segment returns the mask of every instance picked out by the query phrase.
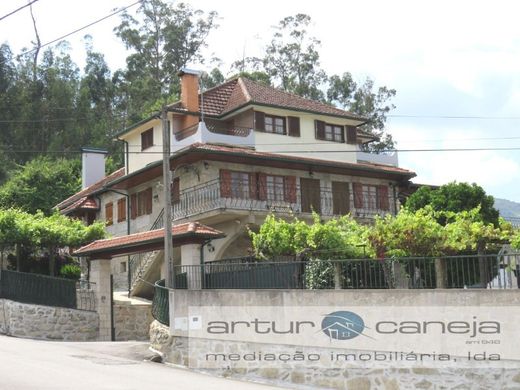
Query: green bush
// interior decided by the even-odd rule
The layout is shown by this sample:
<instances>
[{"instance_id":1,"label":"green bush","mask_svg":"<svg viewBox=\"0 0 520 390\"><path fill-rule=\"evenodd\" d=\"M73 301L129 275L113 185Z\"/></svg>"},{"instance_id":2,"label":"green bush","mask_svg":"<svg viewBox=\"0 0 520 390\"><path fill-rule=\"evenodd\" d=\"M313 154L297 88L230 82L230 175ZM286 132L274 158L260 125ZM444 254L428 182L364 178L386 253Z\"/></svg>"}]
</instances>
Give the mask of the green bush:
<instances>
[{"instance_id":1,"label":"green bush","mask_svg":"<svg viewBox=\"0 0 520 390\"><path fill-rule=\"evenodd\" d=\"M80 279L81 275L81 269L78 265L74 264L67 264L62 266L59 273L61 277L69 279L78 280Z\"/></svg>"}]
</instances>

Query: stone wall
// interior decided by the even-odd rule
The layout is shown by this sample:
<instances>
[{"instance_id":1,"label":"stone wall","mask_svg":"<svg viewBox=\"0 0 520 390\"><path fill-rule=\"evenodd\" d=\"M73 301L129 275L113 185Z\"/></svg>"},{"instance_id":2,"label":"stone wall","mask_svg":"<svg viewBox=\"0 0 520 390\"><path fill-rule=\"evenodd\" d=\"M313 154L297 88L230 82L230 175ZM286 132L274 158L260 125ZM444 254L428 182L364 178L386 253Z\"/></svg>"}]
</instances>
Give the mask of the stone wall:
<instances>
[{"instance_id":1,"label":"stone wall","mask_svg":"<svg viewBox=\"0 0 520 390\"><path fill-rule=\"evenodd\" d=\"M206 368L198 369L194 365L209 351L227 353L252 349L251 343L246 343L197 339L191 339L169 335L167 327L155 321L150 328L151 347L163 353L165 361L176 365L185 366L214 375L271 384L298 389L314 388L333 389L360 390L382 389L387 390L414 389L451 389L455 390L490 389L520 389L520 371L511 369L484 368L463 368L395 367L365 369L346 367L343 362L324 366L310 366L288 361L275 367L251 368L218 365L213 369ZM262 344L262 353L294 353L307 354L320 352L324 355L328 354L328 350L284 345L268 345ZM190 346L190 354L187 353Z\"/></svg>"},{"instance_id":2,"label":"stone wall","mask_svg":"<svg viewBox=\"0 0 520 390\"><path fill-rule=\"evenodd\" d=\"M149 341L149 331L153 318L151 312L151 304L137 304L130 302L126 302L116 301L114 305L115 341L127 341L131 340L142 341Z\"/></svg>"},{"instance_id":3,"label":"stone wall","mask_svg":"<svg viewBox=\"0 0 520 390\"><path fill-rule=\"evenodd\" d=\"M164 361L196 369L220 376L278 384L295 388L325 388L355 390L385 389L389 390L410 389L520 389L520 370L506 367L495 368L469 364L462 367L452 367L440 364L435 366L398 364L393 362L363 368L343 361L321 362L314 364L302 364L296 360L269 366L247 365L236 365L230 361L225 364L197 366L209 352L226 354L254 350L275 354L286 353L307 355L315 352L327 357L331 349L314 347L310 348L299 345L261 344L239 341L232 341L186 337L186 333L162 325L154 321L150 328L151 347L163 353ZM174 324L176 318L186 317L190 306L311 306L326 306L348 301L349 307L368 305L417 306L507 306L515 312L520 305L520 290L377 290L304 290L176 290L170 292L170 323Z\"/></svg>"},{"instance_id":4,"label":"stone wall","mask_svg":"<svg viewBox=\"0 0 520 390\"><path fill-rule=\"evenodd\" d=\"M21 303L4 299L0 299L0 333L16 337L31 338L45 340L76 341L93 341L97 340L99 327L99 318L96 312Z\"/></svg>"}]
</instances>

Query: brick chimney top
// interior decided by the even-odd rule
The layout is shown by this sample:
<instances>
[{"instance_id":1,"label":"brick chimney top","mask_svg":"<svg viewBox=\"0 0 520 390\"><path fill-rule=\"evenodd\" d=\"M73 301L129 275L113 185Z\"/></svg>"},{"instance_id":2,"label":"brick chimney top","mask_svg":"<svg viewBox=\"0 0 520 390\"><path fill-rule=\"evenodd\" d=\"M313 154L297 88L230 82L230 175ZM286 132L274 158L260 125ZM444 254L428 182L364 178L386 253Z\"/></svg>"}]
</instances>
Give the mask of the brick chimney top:
<instances>
[{"instance_id":1,"label":"brick chimney top","mask_svg":"<svg viewBox=\"0 0 520 390\"><path fill-rule=\"evenodd\" d=\"M181 103L183 108L190 112L199 112L199 78L200 72L184 68L178 73L181 83Z\"/></svg>"}]
</instances>

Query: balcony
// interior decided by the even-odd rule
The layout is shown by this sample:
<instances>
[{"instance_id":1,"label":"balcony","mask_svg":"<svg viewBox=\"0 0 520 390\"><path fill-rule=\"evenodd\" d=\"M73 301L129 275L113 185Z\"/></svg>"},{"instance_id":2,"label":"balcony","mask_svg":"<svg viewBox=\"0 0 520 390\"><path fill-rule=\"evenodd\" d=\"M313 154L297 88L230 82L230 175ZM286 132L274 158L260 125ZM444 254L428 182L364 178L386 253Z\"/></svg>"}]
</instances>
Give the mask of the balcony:
<instances>
[{"instance_id":1,"label":"balcony","mask_svg":"<svg viewBox=\"0 0 520 390\"><path fill-rule=\"evenodd\" d=\"M173 219L177 221L182 219L198 217L203 218L206 213L218 211L221 218L224 211L260 212L302 216L310 216L313 209L322 216L329 217L344 215L349 213L357 219L371 219L378 215L384 215L390 213L395 214L396 204L391 193L384 203L376 194L365 192L357 195L355 200L352 193L339 193L325 188L315 189L315 195L312 199L301 190L299 185L292 191L293 201L284 200L283 188L268 188L263 191L258 189L257 194L263 193L265 199L261 199L253 194L249 188L249 183L236 183L232 184L234 196L221 196L222 184L220 178L180 192L180 197L173 202Z\"/></svg>"},{"instance_id":2,"label":"balcony","mask_svg":"<svg viewBox=\"0 0 520 390\"><path fill-rule=\"evenodd\" d=\"M227 122L208 121L206 122L199 122L198 124L174 133L174 139L172 143L172 150L173 152L195 143L211 143L232 145L253 147L255 144L255 135L252 128L236 126Z\"/></svg>"}]
</instances>

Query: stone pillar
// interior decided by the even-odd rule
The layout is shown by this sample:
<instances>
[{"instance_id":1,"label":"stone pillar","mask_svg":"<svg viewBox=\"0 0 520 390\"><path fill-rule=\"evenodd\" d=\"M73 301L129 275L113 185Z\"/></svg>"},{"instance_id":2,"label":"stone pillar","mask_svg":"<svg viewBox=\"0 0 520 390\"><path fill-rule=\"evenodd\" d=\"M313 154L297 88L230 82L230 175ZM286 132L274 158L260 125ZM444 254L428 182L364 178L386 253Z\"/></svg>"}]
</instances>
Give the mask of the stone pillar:
<instances>
[{"instance_id":1,"label":"stone pillar","mask_svg":"<svg viewBox=\"0 0 520 390\"><path fill-rule=\"evenodd\" d=\"M187 273L187 289L201 289L203 285L202 282L202 269L200 265L201 260L200 257L200 244L187 244L181 246L181 273Z\"/></svg>"},{"instance_id":2,"label":"stone pillar","mask_svg":"<svg viewBox=\"0 0 520 390\"><path fill-rule=\"evenodd\" d=\"M111 271L111 263L110 259L91 259L90 280L93 284L93 288L95 292L96 306L96 310L99 316L99 330L98 341L111 341L111 294L112 294L110 281Z\"/></svg>"}]
</instances>

